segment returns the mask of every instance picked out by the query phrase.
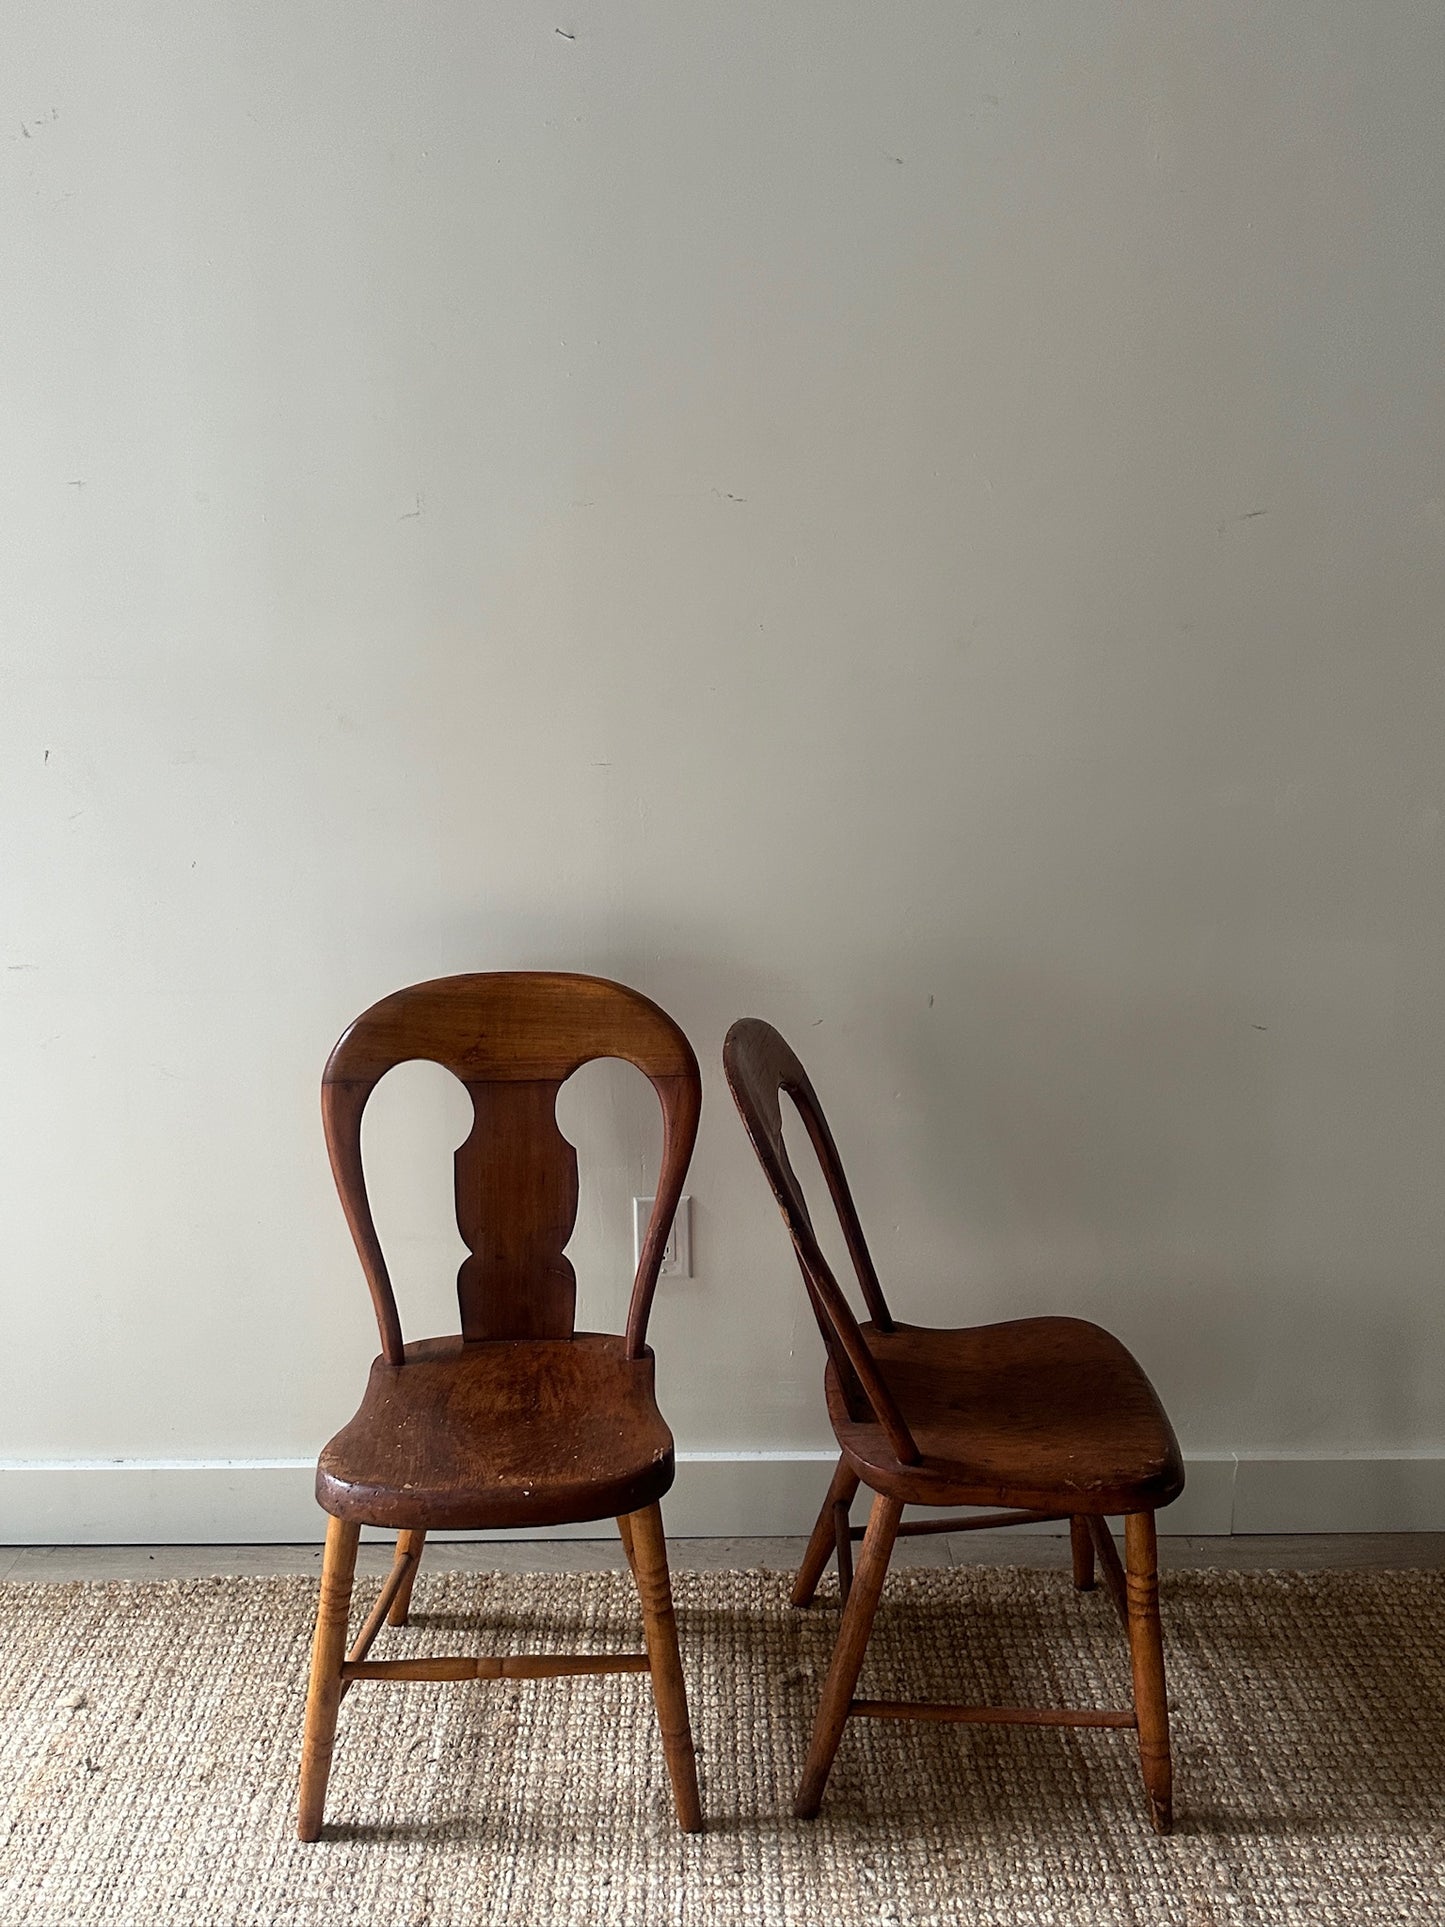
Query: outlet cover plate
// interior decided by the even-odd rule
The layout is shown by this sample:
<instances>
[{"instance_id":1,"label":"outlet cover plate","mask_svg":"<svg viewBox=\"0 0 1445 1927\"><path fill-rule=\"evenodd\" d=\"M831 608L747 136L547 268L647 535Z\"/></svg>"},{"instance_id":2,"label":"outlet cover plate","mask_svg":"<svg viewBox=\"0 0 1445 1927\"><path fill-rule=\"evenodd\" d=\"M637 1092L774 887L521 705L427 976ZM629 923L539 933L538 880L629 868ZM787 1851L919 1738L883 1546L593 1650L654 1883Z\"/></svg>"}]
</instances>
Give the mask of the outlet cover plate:
<instances>
[{"instance_id":1,"label":"outlet cover plate","mask_svg":"<svg viewBox=\"0 0 1445 1927\"><path fill-rule=\"evenodd\" d=\"M690 1195L684 1194L681 1198L664 1248L659 1277L692 1277L690 1226ZM640 1265L642 1246L654 1204L654 1197L635 1197L633 1201L634 1269Z\"/></svg>"}]
</instances>

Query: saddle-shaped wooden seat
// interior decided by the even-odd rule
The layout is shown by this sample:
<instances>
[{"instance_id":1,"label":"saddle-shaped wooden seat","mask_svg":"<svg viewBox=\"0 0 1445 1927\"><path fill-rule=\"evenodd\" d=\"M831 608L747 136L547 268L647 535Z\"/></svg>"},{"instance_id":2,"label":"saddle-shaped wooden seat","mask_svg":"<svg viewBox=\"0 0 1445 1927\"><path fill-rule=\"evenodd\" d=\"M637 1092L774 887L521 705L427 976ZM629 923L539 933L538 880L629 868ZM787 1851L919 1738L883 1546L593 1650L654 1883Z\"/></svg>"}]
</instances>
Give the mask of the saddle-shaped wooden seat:
<instances>
[{"instance_id":1,"label":"saddle-shaped wooden seat","mask_svg":"<svg viewBox=\"0 0 1445 1927\"><path fill-rule=\"evenodd\" d=\"M900 1462L876 1416L855 1417L843 1384L830 1362L825 1375L829 1411L842 1454L862 1481L873 1486L885 1479L906 1505L1066 1508L1071 1516L1124 1514L1166 1505L1183 1489L1183 1469L1173 1432L1152 1386L1126 1347L1102 1327L1073 1317L1042 1317L957 1329L860 1324L864 1341L919 1450L917 1463Z\"/></svg>"},{"instance_id":2,"label":"saddle-shaped wooden seat","mask_svg":"<svg viewBox=\"0 0 1445 1927\"><path fill-rule=\"evenodd\" d=\"M620 1335L578 1332L571 1339L468 1342L456 1336L407 1343L402 1365L376 1359L359 1411L322 1451L318 1467L317 1500L332 1516L400 1530L535 1527L626 1515L658 1501L674 1478L673 1438L654 1401L652 1354L630 1359Z\"/></svg>"}]
</instances>

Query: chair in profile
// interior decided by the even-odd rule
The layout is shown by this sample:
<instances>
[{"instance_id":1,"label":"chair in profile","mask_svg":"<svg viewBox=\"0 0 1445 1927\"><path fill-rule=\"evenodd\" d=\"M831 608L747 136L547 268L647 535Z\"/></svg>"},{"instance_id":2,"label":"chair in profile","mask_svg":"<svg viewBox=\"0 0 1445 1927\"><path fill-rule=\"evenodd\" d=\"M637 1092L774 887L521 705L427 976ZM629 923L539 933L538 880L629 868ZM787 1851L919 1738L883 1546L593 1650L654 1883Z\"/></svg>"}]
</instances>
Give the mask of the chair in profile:
<instances>
[{"instance_id":1,"label":"chair in profile","mask_svg":"<svg viewBox=\"0 0 1445 1927\"><path fill-rule=\"evenodd\" d=\"M851 1717L1135 1728L1150 1816L1160 1833L1171 1823L1171 1762L1157 1587L1155 1513L1181 1492L1185 1478L1172 1428L1149 1381L1123 1344L1094 1324L1072 1318L1040 1317L963 1329L913 1327L893 1319L879 1283L829 1126L803 1066L779 1034L759 1019L734 1024L724 1045L725 1076L786 1224L826 1349L825 1396L841 1456L793 1587L792 1604L806 1607L830 1558L836 1553L844 1610L794 1808L800 1818L816 1816L846 1723ZM853 1697L895 1539L908 1534L1069 1520L1075 1585L1093 1587L1096 1556L1126 1631L1132 1660L1133 1708L1116 1710L975 1706ZM857 1321L824 1256L782 1138L782 1093L794 1104L819 1162L866 1307L866 1321ZM902 1523L909 1505L1005 1509ZM861 1482L874 1493L867 1530L850 1526L850 1506ZM1124 1515L1125 1559L1122 1563L1106 1518ZM855 1576L851 1543L864 1541Z\"/></svg>"},{"instance_id":2,"label":"chair in profile","mask_svg":"<svg viewBox=\"0 0 1445 1927\"><path fill-rule=\"evenodd\" d=\"M323 1118L332 1168L371 1295L382 1343L357 1414L320 1454L316 1491L328 1522L303 1743L298 1828L302 1840L319 1838L340 1702L355 1681L538 1679L570 1674L649 1672L679 1824L696 1832L702 1821L659 1502L674 1480L673 1439L657 1408L646 1329L668 1229L677 1206L697 1131L701 1089L695 1057L681 1029L645 996L603 979L540 972L447 977L394 992L357 1019L333 1050L323 1077ZM382 1624L403 1625L428 1530L523 1529L616 1517L643 1609L646 1653L369 1659ZM405 1342L368 1198L361 1153L361 1115L376 1084L395 1065L417 1058L440 1063L462 1081L473 1103L474 1127L455 1155L456 1219L469 1253L458 1274L460 1333ZM655 1203L640 1255L624 1335L575 1331L576 1278L565 1251L578 1211L577 1158L555 1121L558 1088L579 1066L600 1056L628 1060L649 1078L663 1107L664 1143ZM348 1650L348 1616L360 1526L396 1530L396 1559L370 1614Z\"/></svg>"}]
</instances>

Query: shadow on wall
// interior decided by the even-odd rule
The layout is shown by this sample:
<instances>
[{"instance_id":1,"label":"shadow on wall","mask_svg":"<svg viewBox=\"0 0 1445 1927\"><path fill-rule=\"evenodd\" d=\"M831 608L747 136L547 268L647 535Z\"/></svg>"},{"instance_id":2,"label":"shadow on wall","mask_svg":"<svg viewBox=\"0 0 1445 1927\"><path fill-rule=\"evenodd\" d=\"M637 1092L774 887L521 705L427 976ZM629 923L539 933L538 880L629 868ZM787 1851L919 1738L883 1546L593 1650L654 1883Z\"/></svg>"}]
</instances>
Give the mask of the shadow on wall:
<instances>
[{"instance_id":1,"label":"shadow on wall","mask_svg":"<svg viewBox=\"0 0 1445 1927\"><path fill-rule=\"evenodd\" d=\"M925 1018L875 1006L878 1089L887 1073L895 1170L918 1212L874 1242L886 1274L906 1266L920 1319L1003 1318L1054 1310L1092 1318L1115 1329L1144 1359L1179 1427L1197 1449L1304 1449L1362 1436L1419 1449L1438 1399L1427 1361L1439 1356L1439 1342L1382 1254L1373 1270L1355 1252L1314 1252L1301 1196L1329 1182L1328 1170L1301 1177L1302 1150L1281 1124L1280 1077L1264 1027L1242 1018L1217 991L1150 996L1110 974L973 958L961 963ZM932 1021L946 1001L956 1014L943 1024ZM1362 1139L1357 1156L1364 1165L1374 1148Z\"/></svg>"},{"instance_id":2,"label":"shadow on wall","mask_svg":"<svg viewBox=\"0 0 1445 1927\"><path fill-rule=\"evenodd\" d=\"M394 1068L378 1084L363 1119L363 1152L375 1218L407 1337L456 1329L455 1277L467 1251L455 1226L452 1155L472 1129L472 1110L463 1085L440 1065L414 1061ZM579 1191L576 1225L566 1248L578 1279L577 1322L581 1329L622 1329L633 1281L632 1199L654 1193L661 1155L661 1115L655 1092L634 1065L601 1058L578 1068L557 1093L558 1128L577 1151ZM769 996L747 972L667 956L660 945L609 951L601 945L570 954L552 938L519 944L514 937L504 948L492 939L465 946L449 940L412 980L475 969L572 969L614 979L649 994L683 1026L698 1056L707 1095L690 1193L708 1142L718 1131L739 1132L719 1069L721 1036L706 1013L736 999L766 1005ZM717 1233L726 1234L701 1199L695 1216L708 1226L702 1249L717 1249ZM759 1186L757 1208L767 1204Z\"/></svg>"},{"instance_id":3,"label":"shadow on wall","mask_svg":"<svg viewBox=\"0 0 1445 1927\"><path fill-rule=\"evenodd\" d=\"M427 975L473 966L584 969L639 987L670 1011L694 1042L707 1092L692 1189L709 1232L702 1242L726 1271L731 1231L712 1194L751 1198L760 1221L772 1213L720 1077L720 1044L730 1021L747 1013L773 1021L804 1058L833 1124L881 1276L901 1317L948 1325L1056 1311L1092 1318L1118 1332L1147 1365L1188 1444L1198 1450L1300 1450L1355 1436L1419 1446L1433 1406L1428 1343L1418 1315L1345 1260L1315 1267L1290 1252L1282 1216L1275 1077L1265 1036L1215 994L1150 996L1108 972L975 957L928 971L929 993L911 959L854 972L832 959L827 1021L818 1016L817 986L728 959L724 942L685 953L672 929L623 944L557 944L553 930L522 942L512 917L508 938L437 943ZM559 1096L559 1123L578 1148L582 1192L571 1253L579 1276L579 1323L603 1327L619 1322L631 1282L630 1197L651 1192L660 1140L654 1096L632 1067L605 1061L579 1072ZM470 1124L464 1093L420 1089L451 1080L429 1066L393 1118L384 1084L367 1139L405 1148L398 1182L376 1160L377 1209L408 1331L451 1328L460 1245L450 1211L451 1152ZM801 1130L787 1140L822 1226L826 1218ZM792 1265L778 1232L779 1275Z\"/></svg>"}]
</instances>

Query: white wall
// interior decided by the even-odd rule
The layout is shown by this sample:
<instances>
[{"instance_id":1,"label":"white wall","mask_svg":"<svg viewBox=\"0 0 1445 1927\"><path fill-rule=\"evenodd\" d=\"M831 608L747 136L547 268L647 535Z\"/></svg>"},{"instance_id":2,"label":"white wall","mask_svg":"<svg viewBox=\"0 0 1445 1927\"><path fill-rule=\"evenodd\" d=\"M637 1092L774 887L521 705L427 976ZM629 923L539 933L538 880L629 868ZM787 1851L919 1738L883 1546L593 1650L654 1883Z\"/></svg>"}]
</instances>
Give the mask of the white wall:
<instances>
[{"instance_id":1,"label":"white wall","mask_svg":"<svg viewBox=\"0 0 1445 1927\"><path fill-rule=\"evenodd\" d=\"M1151 9L1100 4L505 5L28 1L8 7L0 88L3 409L3 1321L0 1454L14 1462L305 1460L351 1408L375 1334L324 1165L315 1085L336 1032L384 990L453 969L548 965L619 975L663 1001L693 1036L708 1084L694 1177L696 1280L664 1291L654 1324L664 1405L687 1452L822 1449L817 1338L717 1070L727 1022L764 1013L795 1039L830 1104L883 1272L907 1315L960 1322L1066 1308L1111 1324L1149 1365L1191 1454L1261 1462L1276 1524L1346 1522L1293 1460L1364 1460L1371 1505L1415 1479L1404 1522L1445 1524L1445 998L1441 998L1445 548L1442 400L1445 14L1433 0ZM442 1324L453 1256L442 1164L460 1114L420 1071L386 1094L373 1145L398 1159L383 1197L416 1332ZM618 1313L645 1132L609 1068L568 1114L597 1155L576 1247L592 1318ZM35 1472L11 1479L13 1535L46 1530ZM145 1471L156 1534L196 1530ZM267 1530L221 1499L205 1531Z\"/></svg>"}]
</instances>

